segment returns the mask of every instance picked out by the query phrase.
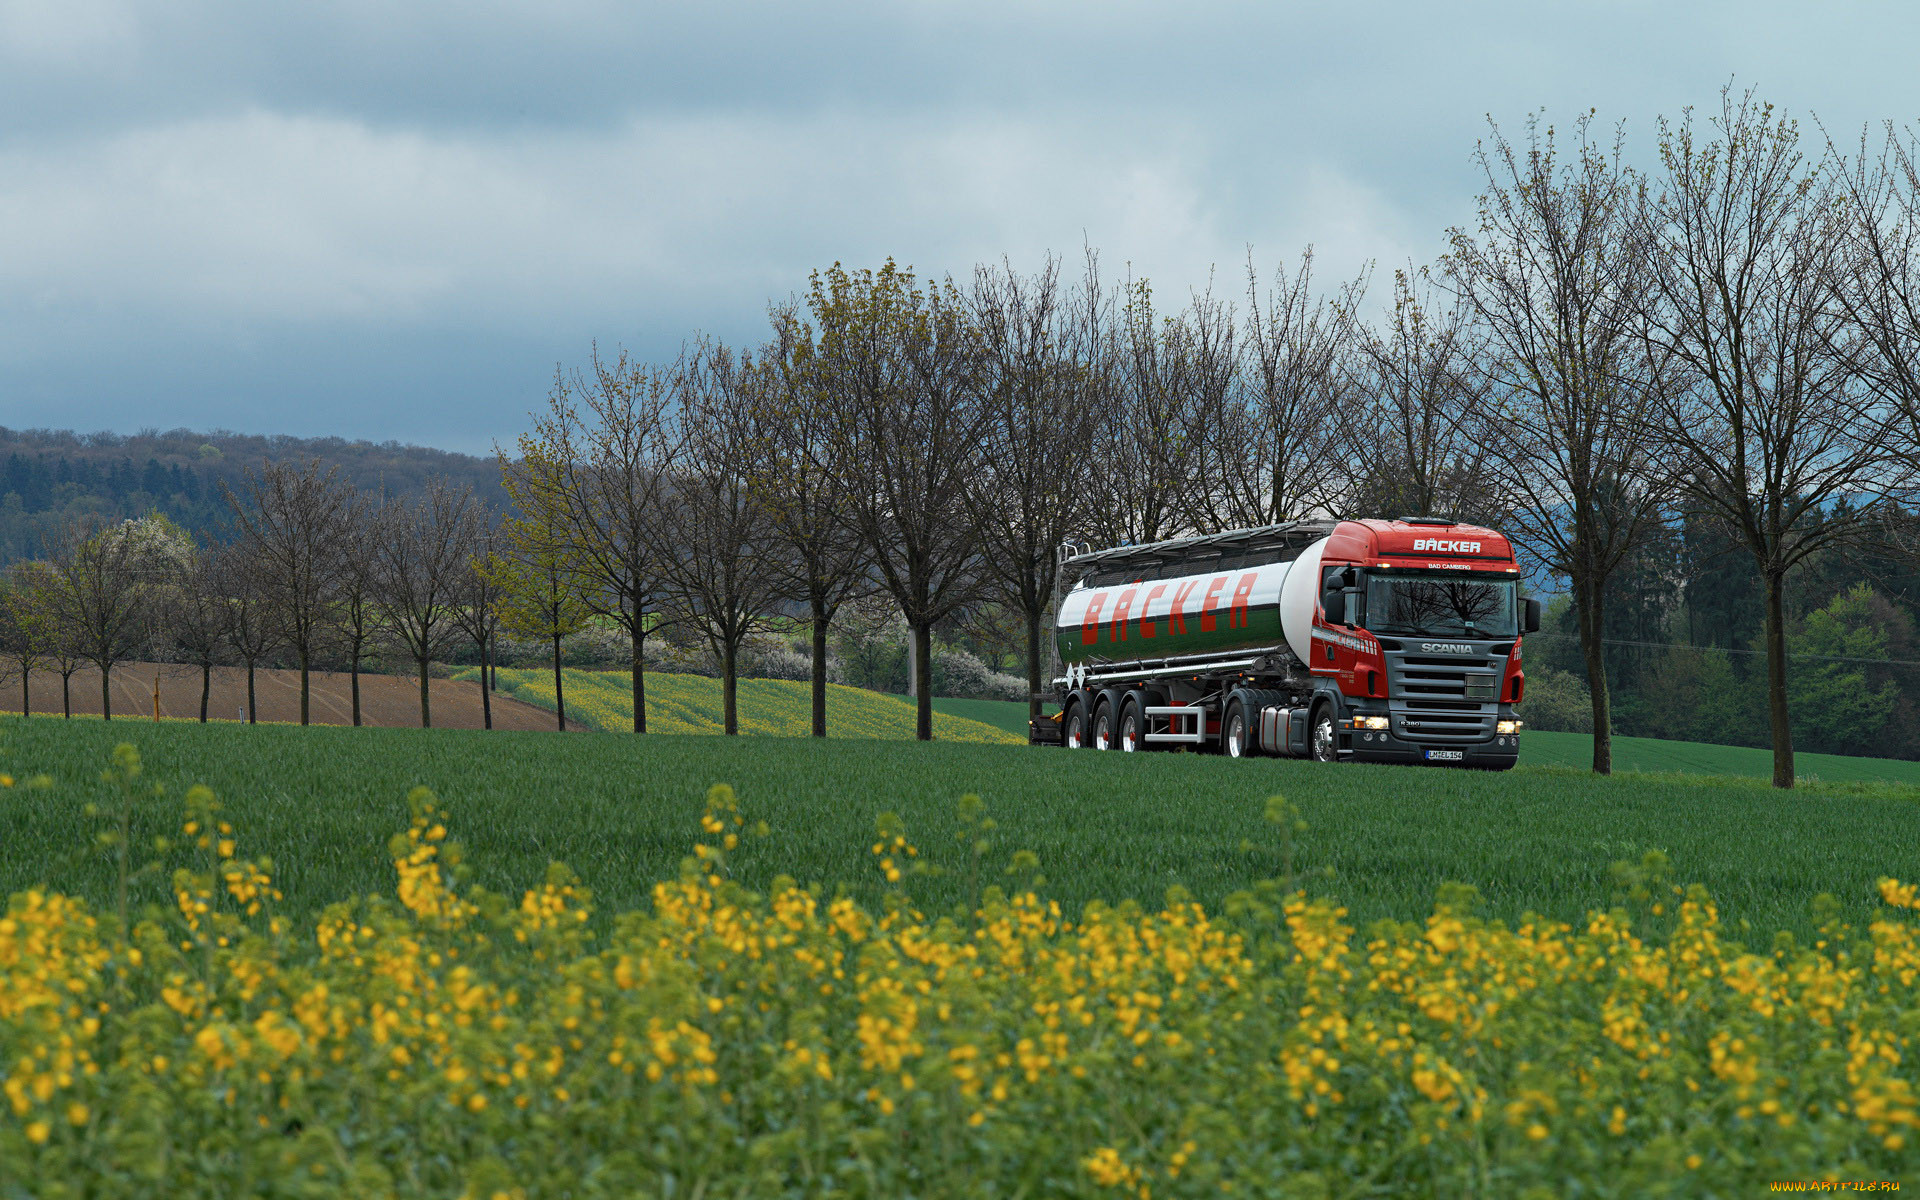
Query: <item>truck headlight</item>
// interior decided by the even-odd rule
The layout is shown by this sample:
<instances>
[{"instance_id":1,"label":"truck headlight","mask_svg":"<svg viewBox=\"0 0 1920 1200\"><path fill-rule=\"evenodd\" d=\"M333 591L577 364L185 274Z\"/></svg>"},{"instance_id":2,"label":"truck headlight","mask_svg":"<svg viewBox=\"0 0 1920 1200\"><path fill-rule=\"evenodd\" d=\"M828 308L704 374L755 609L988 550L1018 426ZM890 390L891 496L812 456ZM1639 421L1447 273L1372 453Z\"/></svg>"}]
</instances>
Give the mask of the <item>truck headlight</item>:
<instances>
[{"instance_id":1,"label":"truck headlight","mask_svg":"<svg viewBox=\"0 0 1920 1200\"><path fill-rule=\"evenodd\" d=\"M1362 727L1368 730L1380 731L1387 730L1390 724L1389 718L1385 716L1367 716L1362 719Z\"/></svg>"},{"instance_id":2,"label":"truck headlight","mask_svg":"<svg viewBox=\"0 0 1920 1200\"><path fill-rule=\"evenodd\" d=\"M1517 734L1525 723L1519 720L1502 720L1497 722L1496 733L1503 735Z\"/></svg>"}]
</instances>

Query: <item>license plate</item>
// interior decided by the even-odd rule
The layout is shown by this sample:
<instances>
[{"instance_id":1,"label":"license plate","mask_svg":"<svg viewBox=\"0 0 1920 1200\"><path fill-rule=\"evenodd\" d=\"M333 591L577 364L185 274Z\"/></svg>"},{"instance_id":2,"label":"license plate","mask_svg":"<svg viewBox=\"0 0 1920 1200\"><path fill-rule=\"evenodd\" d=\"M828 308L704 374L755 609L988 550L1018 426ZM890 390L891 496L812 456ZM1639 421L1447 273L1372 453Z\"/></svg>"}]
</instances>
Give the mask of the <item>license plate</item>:
<instances>
[{"instance_id":1,"label":"license plate","mask_svg":"<svg viewBox=\"0 0 1920 1200\"><path fill-rule=\"evenodd\" d=\"M1430 749L1425 752L1425 758L1429 761L1463 761L1463 751L1458 749Z\"/></svg>"}]
</instances>

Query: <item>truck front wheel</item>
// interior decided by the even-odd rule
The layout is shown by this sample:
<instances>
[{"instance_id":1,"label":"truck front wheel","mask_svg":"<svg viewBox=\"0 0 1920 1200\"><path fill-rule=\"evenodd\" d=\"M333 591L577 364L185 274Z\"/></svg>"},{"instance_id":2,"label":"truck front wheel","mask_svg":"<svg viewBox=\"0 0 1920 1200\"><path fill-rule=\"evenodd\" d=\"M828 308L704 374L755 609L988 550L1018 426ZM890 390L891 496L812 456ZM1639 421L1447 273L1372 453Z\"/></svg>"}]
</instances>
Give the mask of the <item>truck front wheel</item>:
<instances>
[{"instance_id":1,"label":"truck front wheel","mask_svg":"<svg viewBox=\"0 0 1920 1200\"><path fill-rule=\"evenodd\" d=\"M1310 734L1310 747L1312 759L1317 762L1333 763L1338 761L1338 745L1331 707L1323 703L1315 708Z\"/></svg>"}]
</instances>

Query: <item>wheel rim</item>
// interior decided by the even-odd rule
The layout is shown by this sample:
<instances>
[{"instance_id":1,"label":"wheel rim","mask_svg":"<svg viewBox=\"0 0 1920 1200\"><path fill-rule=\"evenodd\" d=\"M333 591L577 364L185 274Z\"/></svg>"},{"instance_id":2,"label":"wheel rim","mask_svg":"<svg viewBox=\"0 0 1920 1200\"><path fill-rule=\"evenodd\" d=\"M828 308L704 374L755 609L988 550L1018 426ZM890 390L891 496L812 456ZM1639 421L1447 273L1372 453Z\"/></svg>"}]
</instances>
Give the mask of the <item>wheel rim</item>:
<instances>
[{"instance_id":1,"label":"wheel rim","mask_svg":"<svg viewBox=\"0 0 1920 1200\"><path fill-rule=\"evenodd\" d=\"M1094 749L1105 751L1111 748L1110 720L1103 718L1096 721L1093 739Z\"/></svg>"},{"instance_id":2,"label":"wheel rim","mask_svg":"<svg viewBox=\"0 0 1920 1200\"><path fill-rule=\"evenodd\" d=\"M1135 752L1138 748L1138 735L1136 722L1131 716L1124 721L1121 729L1119 745L1122 752Z\"/></svg>"},{"instance_id":3,"label":"wheel rim","mask_svg":"<svg viewBox=\"0 0 1920 1200\"><path fill-rule=\"evenodd\" d=\"M1316 759L1323 761L1333 761L1336 754L1333 729L1331 719L1323 716L1315 725L1314 734L1314 751Z\"/></svg>"},{"instance_id":4,"label":"wheel rim","mask_svg":"<svg viewBox=\"0 0 1920 1200\"><path fill-rule=\"evenodd\" d=\"M1229 725L1227 740L1227 753L1229 757L1242 757L1244 753L1244 740L1245 722L1242 716L1236 714Z\"/></svg>"},{"instance_id":5,"label":"wheel rim","mask_svg":"<svg viewBox=\"0 0 1920 1200\"><path fill-rule=\"evenodd\" d=\"M1083 727L1082 723L1077 714L1069 724L1065 740L1068 748L1082 748L1084 742Z\"/></svg>"}]
</instances>

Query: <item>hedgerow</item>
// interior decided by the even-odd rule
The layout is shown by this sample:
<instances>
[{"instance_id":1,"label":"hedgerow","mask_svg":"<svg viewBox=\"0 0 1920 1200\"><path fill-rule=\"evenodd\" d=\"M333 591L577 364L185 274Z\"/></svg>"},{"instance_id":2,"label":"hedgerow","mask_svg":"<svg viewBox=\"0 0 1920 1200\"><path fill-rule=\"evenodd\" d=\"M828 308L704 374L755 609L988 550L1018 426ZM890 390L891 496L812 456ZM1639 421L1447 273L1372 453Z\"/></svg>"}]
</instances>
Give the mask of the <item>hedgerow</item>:
<instances>
[{"instance_id":1,"label":"hedgerow","mask_svg":"<svg viewBox=\"0 0 1920 1200\"><path fill-rule=\"evenodd\" d=\"M882 815L870 851L889 892L877 908L782 880L756 895L732 876L771 832L716 786L678 877L658 882L646 909L591 923L591 896L561 864L517 899L465 884L455 816L422 788L392 845L394 895L343 898L308 925L277 914L273 875L202 787L182 798L180 834L143 866L126 836L130 806L158 802L129 746L109 773L122 799L102 814L101 844L127 877L170 868L172 906L106 912L47 888L13 895L0 933L0 1190L32 1195L843 1196L1562 1195L1700 1194L1785 1178L1899 1179L1920 1125L1914 1067L1920 946L1914 885L1880 881L1886 912L1862 932L1833 920L1811 946L1783 934L1757 952L1726 937L1706 893L1670 884L1657 854L1619 870L1620 905L1577 924L1480 920L1468 889L1445 888L1427 920L1355 930L1335 901L1307 896L1285 872L1206 912L1175 887L1158 907L1091 905L1075 916L1047 900L1033 855L1001 856L979 801L963 798L957 853L924 855L897 818ZM921 912L912 897L923 876L943 869L964 877L972 901L946 913ZM1290 865L1299 819L1280 798L1270 803L1275 861Z\"/></svg>"}]
</instances>

